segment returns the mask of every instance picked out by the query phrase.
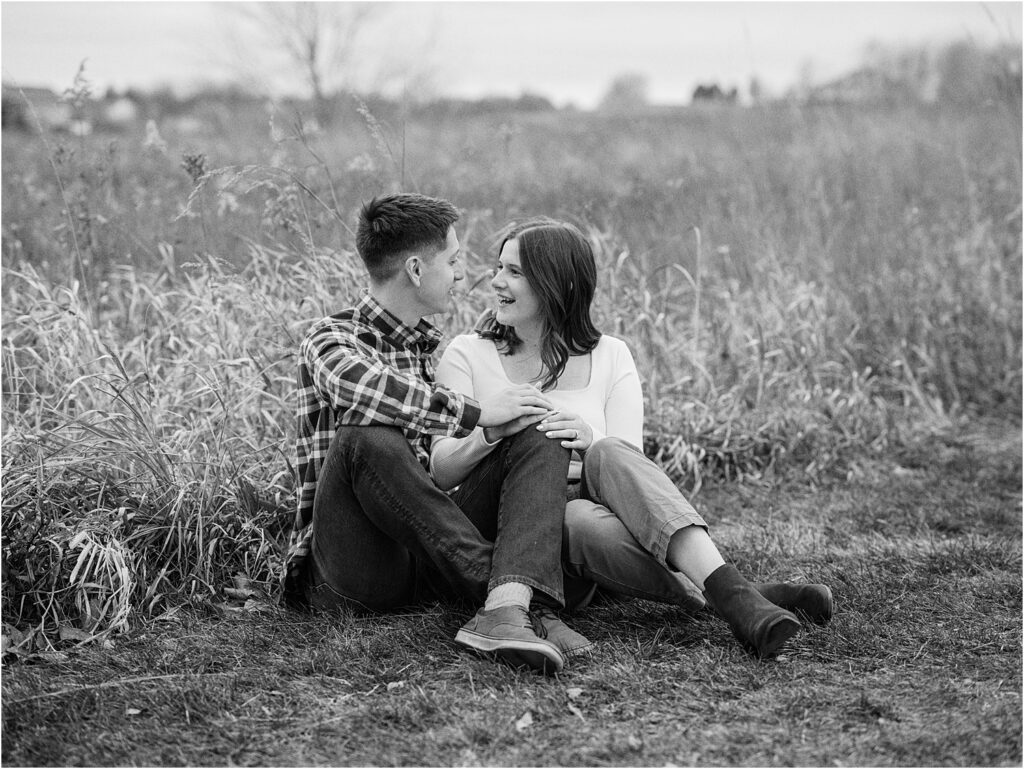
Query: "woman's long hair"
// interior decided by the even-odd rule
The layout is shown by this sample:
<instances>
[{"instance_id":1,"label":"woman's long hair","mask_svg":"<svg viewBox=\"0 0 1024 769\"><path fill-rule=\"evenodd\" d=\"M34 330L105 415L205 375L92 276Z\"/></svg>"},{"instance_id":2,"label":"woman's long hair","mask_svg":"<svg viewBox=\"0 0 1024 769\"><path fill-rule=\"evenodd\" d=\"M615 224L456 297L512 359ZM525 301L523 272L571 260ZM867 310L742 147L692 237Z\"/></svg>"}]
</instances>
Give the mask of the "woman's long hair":
<instances>
[{"instance_id":1,"label":"woman's long hair","mask_svg":"<svg viewBox=\"0 0 1024 769\"><path fill-rule=\"evenodd\" d=\"M555 387L571 355L581 355L592 351L601 337L591 318L590 307L595 293L597 272L593 251L586 237L574 225L544 218L511 225L501 234L498 252L511 240L517 240L522 269L530 287L538 297L543 319L543 329L540 349L544 375L540 388L545 391ZM497 323L493 311L487 311L474 330L483 338L494 340L503 354L511 354L523 343L512 327Z\"/></svg>"}]
</instances>

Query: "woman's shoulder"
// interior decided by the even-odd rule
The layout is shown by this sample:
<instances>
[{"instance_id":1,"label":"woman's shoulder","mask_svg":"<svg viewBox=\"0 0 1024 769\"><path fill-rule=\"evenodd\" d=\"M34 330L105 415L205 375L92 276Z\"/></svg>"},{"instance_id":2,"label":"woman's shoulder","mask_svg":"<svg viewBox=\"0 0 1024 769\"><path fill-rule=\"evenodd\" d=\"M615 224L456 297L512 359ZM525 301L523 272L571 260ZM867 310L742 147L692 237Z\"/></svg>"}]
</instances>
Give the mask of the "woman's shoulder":
<instances>
[{"instance_id":1,"label":"woman's shoulder","mask_svg":"<svg viewBox=\"0 0 1024 769\"><path fill-rule=\"evenodd\" d=\"M604 377L612 381L616 380L624 374L636 370L636 364L627 342L619 338L603 334L593 352L593 365L595 371L600 372L600 376Z\"/></svg>"},{"instance_id":2,"label":"woman's shoulder","mask_svg":"<svg viewBox=\"0 0 1024 769\"><path fill-rule=\"evenodd\" d=\"M489 348L493 348L493 342L489 340L481 338L475 331L472 331L452 337L445 348L445 355L449 351L461 353L468 355L481 354Z\"/></svg>"},{"instance_id":3,"label":"woman's shoulder","mask_svg":"<svg viewBox=\"0 0 1024 769\"><path fill-rule=\"evenodd\" d=\"M595 348L595 353L616 357L624 355L632 356L627 342L622 339L606 334L602 334Z\"/></svg>"}]
</instances>

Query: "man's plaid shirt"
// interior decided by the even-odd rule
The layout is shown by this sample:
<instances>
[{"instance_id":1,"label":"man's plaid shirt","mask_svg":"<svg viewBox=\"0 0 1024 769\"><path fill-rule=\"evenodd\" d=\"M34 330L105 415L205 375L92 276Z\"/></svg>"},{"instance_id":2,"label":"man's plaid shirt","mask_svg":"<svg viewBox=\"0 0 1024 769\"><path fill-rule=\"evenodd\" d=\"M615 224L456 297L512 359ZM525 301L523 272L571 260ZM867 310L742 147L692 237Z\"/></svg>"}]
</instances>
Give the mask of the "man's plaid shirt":
<instances>
[{"instance_id":1,"label":"man's plaid shirt","mask_svg":"<svg viewBox=\"0 0 1024 769\"><path fill-rule=\"evenodd\" d=\"M311 543L313 504L319 473L338 425L385 425L401 428L423 466L428 467L430 435L465 437L476 425L480 415L479 405L471 398L435 384L431 355L443 337L439 329L424 320L411 329L367 293L355 307L317 321L301 343L298 368L297 441L298 504L284 573L285 596L301 595L301 578Z\"/></svg>"}]
</instances>

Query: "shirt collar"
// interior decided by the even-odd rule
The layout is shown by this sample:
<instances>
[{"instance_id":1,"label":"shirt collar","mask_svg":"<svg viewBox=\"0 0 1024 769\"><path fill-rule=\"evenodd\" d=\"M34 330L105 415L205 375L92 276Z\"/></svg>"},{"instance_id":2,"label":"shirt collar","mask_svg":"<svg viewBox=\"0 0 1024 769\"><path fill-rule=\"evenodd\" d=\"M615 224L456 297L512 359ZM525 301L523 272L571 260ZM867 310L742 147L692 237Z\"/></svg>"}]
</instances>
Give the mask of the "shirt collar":
<instances>
[{"instance_id":1,"label":"shirt collar","mask_svg":"<svg viewBox=\"0 0 1024 769\"><path fill-rule=\"evenodd\" d=\"M366 292L357 304L356 310L366 321L399 346L410 349L416 349L423 354L430 354L435 350L443 337L442 331L428 321L422 318L415 328L409 327L383 306L370 294Z\"/></svg>"}]
</instances>

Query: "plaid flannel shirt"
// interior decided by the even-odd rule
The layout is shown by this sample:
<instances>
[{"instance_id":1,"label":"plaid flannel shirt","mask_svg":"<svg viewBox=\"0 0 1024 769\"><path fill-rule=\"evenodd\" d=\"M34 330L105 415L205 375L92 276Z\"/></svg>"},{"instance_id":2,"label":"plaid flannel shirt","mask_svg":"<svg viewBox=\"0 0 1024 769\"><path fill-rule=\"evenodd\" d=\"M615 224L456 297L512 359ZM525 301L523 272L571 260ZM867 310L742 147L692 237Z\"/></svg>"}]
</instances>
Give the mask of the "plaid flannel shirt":
<instances>
[{"instance_id":1,"label":"plaid flannel shirt","mask_svg":"<svg viewBox=\"0 0 1024 769\"><path fill-rule=\"evenodd\" d=\"M338 425L381 425L398 427L404 433L419 461L427 468L431 435L465 437L476 425L481 413L477 401L434 383L434 369L431 355L443 337L439 329L424 320L411 329L366 293L355 307L316 321L300 345L298 370L297 443L298 505L285 564L284 583L286 599L302 595L301 579L313 533L312 517L314 497L320 470Z\"/></svg>"}]
</instances>

